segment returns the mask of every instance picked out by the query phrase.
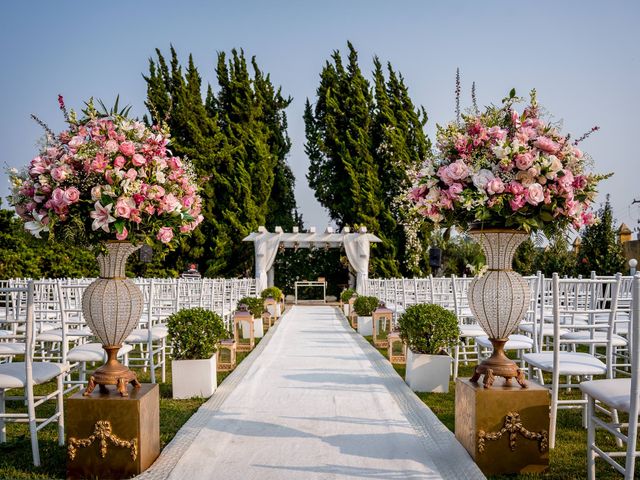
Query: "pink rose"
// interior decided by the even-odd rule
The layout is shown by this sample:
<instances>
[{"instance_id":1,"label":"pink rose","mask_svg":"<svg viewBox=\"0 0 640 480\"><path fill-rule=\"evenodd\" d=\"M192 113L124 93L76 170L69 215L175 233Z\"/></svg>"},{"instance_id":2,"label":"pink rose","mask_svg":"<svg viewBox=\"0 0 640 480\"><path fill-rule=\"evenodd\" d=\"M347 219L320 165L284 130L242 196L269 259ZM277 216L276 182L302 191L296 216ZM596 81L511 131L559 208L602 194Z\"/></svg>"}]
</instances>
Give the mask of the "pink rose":
<instances>
[{"instance_id":1,"label":"pink rose","mask_svg":"<svg viewBox=\"0 0 640 480\"><path fill-rule=\"evenodd\" d=\"M51 203L55 206L61 206L66 204L65 199L64 192L61 188L57 188L52 192L51 199Z\"/></svg>"},{"instance_id":2,"label":"pink rose","mask_svg":"<svg viewBox=\"0 0 640 480\"><path fill-rule=\"evenodd\" d=\"M135 208L135 202L131 198L121 197L116 202L115 212L116 216L123 218L129 218L131 214L131 210Z\"/></svg>"},{"instance_id":3,"label":"pink rose","mask_svg":"<svg viewBox=\"0 0 640 480\"><path fill-rule=\"evenodd\" d=\"M562 188L567 189L567 190L571 188L574 181L574 177L571 171L565 169L560 171L558 176L557 178L557 182ZM564 175L560 175L560 173L564 173Z\"/></svg>"},{"instance_id":4,"label":"pink rose","mask_svg":"<svg viewBox=\"0 0 640 480\"><path fill-rule=\"evenodd\" d=\"M507 131L497 126L493 126L488 129L487 132L490 137L497 140L502 140L506 137L507 133Z\"/></svg>"},{"instance_id":5,"label":"pink rose","mask_svg":"<svg viewBox=\"0 0 640 480\"><path fill-rule=\"evenodd\" d=\"M528 152L527 153L521 154L516 155L515 159L515 163L517 167L521 170L528 170L532 166L534 159L533 155Z\"/></svg>"},{"instance_id":6,"label":"pink rose","mask_svg":"<svg viewBox=\"0 0 640 480\"><path fill-rule=\"evenodd\" d=\"M463 190L463 186L459 183L453 183L449 188L447 191L448 195L451 199L457 199L462 191Z\"/></svg>"},{"instance_id":7,"label":"pink rose","mask_svg":"<svg viewBox=\"0 0 640 480\"><path fill-rule=\"evenodd\" d=\"M135 146L132 142L128 141L127 141L120 143L119 149L122 154L130 157L134 155L135 151Z\"/></svg>"},{"instance_id":8,"label":"pink rose","mask_svg":"<svg viewBox=\"0 0 640 480\"><path fill-rule=\"evenodd\" d=\"M539 149L548 153L555 154L559 149L559 145L554 141L549 138L544 136L540 136L535 140L534 145Z\"/></svg>"},{"instance_id":9,"label":"pink rose","mask_svg":"<svg viewBox=\"0 0 640 480\"><path fill-rule=\"evenodd\" d=\"M107 141L106 141L104 146L106 151L109 153L114 153L118 151L118 144L116 140L111 139Z\"/></svg>"},{"instance_id":10,"label":"pink rose","mask_svg":"<svg viewBox=\"0 0 640 480\"><path fill-rule=\"evenodd\" d=\"M179 157L171 157L167 162L171 169L175 170L179 169L182 165L182 163Z\"/></svg>"},{"instance_id":11,"label":"pink rose","mask_svg":"<svg viewBox=\"0 0 640 480\"><path fill-rule=\"evenodd\" d=\"M147 162L144 156L137 153L133 155L132 159L132 163L136 166L142 166L146 164Z\"/></svg>"},{"instance_id":12,"label":"pink rose","mask_svg":"<svg viewBox=\"0 0 640 480\"><path fill-rule=\"evenodd\" d=\"M117 240L124 240L126 239L128 235L128 231L126 227L124 227L122 233L116 233L116 236Z\"/></svg>"},{"instance_id":13,"label":"pink rose","mask_svg":"<svg viewBox=\"0 0 640 480\"><path fill-rule=\"evenodd\" d=\"M469 169L463 160L459 159L454 162L448 166L448 177L455 181L456 180L461 180L465 178L469 175Z\"/></svg>"},{"instance_id":14,"label":"pink rose","mask_svg":"<svg viewBox=\"0 0 640 480\"><path fill-rule=\"evenodd\" d=\"M137 171L135 169L131 168L125 173L125 177L130 180L132 181L136 179L137 175Z\"/></svg>"},{"instance_id":15,"label":"pink rose","mask_svg":"<svg viewBox=\"0 0 640 480\"><path fill-rule=\"evenodd\" d=\"M51 170L51 174L52 178L58 182L61 182L65 180L68 176L68 171L63 167L56 167Z\"/></svg>"},{"instance_id":16,"label":"pink rose","mask_svg":"<svg viewBox=\"0 0 640 480\"><path fill-rule=\"evenodd\" d=\"M174 236L173 231L171 227L161 227L156 237L158 240L165 244L170 243Z\"/></svg>"},{"instance_id":17,"label":"pink rose","mask_svg":"<svg viewBox=\"0 0 640 480\"><path fill-rule=\"evenodd\" d=\"M75 187L70 187L64 191L64 196L66 204L70 205L79 201L80 194L79 190Z\"/></svg>"},{"instance_id":18,"label":"pink rose","mask_svg":"<svg viewBox=\"0 0 640 480\"><path fill-rule=\"evenodd\" d=\"M516 195L513 199L509 201L512 211L517 211L522 208L525 204L525 199L524 195Z\"/></svg>"},{"instance_id":19,"label":"pink rose","mask_svg":"<svg viewBox=\"0 0 640 480\"><path fill-rule=\"evenodd\" d=\"M117 168L121 168L125 166L126 161L124 157L119 155L119 156L116 157L114 161L114 166Z\"/></svg>"},{"instance_id":20,"label":"pink rose","mask_svg":"<svg viewBox=\"0 0 640 480\"><path fill-rule=\"evenodd\" d=\"M70 147L75 149L76 148L80 146L84 143L84 140L82 136L78 135L72 137L68 144L69 146Z\"/></svg>"},{"instance_id":21,"label":"pink rose","mask_svg":"<svg viewBox=\"0 0 640 480\"><path fill-rule=\"evenodd\" d=\"M573 153L576 157L576 158L580 159L583 157L583 153L579 148L575 147L573 147Z\"/></svg>"},{"instance_id":22,"label":"pink rose","mask_svg":"<svg viewBox=\"0 0 640 480\"><path fill-rule=\"evenodd\" d=\"M530 204L535 206L544 201L544 190L542 186L538 183L532 183L527 189L525 193L526 201Z\"/></svg>"},{"instance_id":23,"label":"pink rose","mask_svg":"<svg viewBox=\"0 0 640 480\"><path fill-rule=\"evenodd\" d=\"M486 190L489 195L495 195L504 192L505 188L503 181L499 178L495 177L494 179L490 180L487 184Z\"/></svg>"}]
</instances>

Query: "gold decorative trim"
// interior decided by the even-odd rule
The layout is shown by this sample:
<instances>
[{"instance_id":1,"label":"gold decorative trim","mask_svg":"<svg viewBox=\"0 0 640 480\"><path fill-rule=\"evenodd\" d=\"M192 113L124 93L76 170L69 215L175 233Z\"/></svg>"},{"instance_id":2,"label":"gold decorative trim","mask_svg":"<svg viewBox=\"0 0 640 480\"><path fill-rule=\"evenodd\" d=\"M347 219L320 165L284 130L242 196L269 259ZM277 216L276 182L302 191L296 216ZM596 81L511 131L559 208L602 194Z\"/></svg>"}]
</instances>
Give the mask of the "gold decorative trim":
<instances>
[{"instance_id":1,"label":"gold decorative trim","mask_svg":"<svg viewBox=\"0 0 640 480\"><path fill-rule=\"evenodd\" d=\"M505 433L509 433L509 443L511 451L515 451L517 447L517 438L518 434L529 440L537 440L540 452L545 452L548 448L548 433L545 429L538 433L529 431L523 426L518 412L509 412L505 418L504 426L497 432L487 433L482 430L478 430L478 452L483 453L485 449L485 440L494 441L500 439Z\"/></svg>"},{"instance_id":2,"label":"gold decorative trim","mask_svg":"<svg viewBox=\"0 0 640 480\"><path fill-rule=\"evenodd\" d=\"M100 442L100 457L105 458L108 451L108 445L107 441L109 441L115 446L129 449L132 461L136 460L138 453L138 443L136 437L129 441L121 439L112 433L112 427L110 422L106 420L98 420L94 426L94 431L88 438L82 439L77 439L73 437L69 438L68 453L69 460L74 460L76 456L78 448L88 447L97 440Z\"/></svg>"}]
</instances>

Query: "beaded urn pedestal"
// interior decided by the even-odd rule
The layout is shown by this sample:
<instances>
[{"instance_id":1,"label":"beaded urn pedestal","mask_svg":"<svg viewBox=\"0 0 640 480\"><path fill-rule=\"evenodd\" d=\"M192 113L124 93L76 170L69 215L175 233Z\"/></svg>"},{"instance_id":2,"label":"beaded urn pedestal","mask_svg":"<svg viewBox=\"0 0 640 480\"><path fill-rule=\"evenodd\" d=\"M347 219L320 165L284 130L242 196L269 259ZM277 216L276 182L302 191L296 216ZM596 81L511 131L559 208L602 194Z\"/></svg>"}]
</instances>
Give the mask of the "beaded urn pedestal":
<instances>
[{"instance_id":1,"label":"beaded urn pedestal","mask_svg":"<svg viewBox=\"0 0 640 480\"><path fill-rule=\"evenodd\" d=\"M106 385L116 385L120 395L127 396L127 384L131 382L136 388L140 386L135 374L117 360L117 354L126 338L137 325L143 309L143 296L141 290L124 274L127 258L140 247L127 242L109 242L105 244L106 252L97 256L101 276L88 286L83 295L82 302L84 318L92 333L99 339L107 353L107 362L96 370L90 378L85 394L89 396L98 384L102 392L107 393Z\"/></svg>"},{"instance_id":2,"label":"beaded urn pedestal","mask_svg":"<svg viewBox=\"0 0 640 480\"><path fill-rule=\"evenodd\" d=\"M504 229L471 229L470 234L481 246L485 254L488 270L485 274L474 279L469 287L468 295L469 305L476 320L487 334L493 346L493 352L490 357L477 366L471 381L476 383L484 374L484 387L491 387L496 376L505 378L507 386L513 377L522 387L526 387L524 374L513 361L505 355L504 346L510 334L514 331L525 315L530 299L530 291L526 280L511 268L514 254L519 245L528 238L528 234L522 230Z\"/></svg>"}]
</instances>

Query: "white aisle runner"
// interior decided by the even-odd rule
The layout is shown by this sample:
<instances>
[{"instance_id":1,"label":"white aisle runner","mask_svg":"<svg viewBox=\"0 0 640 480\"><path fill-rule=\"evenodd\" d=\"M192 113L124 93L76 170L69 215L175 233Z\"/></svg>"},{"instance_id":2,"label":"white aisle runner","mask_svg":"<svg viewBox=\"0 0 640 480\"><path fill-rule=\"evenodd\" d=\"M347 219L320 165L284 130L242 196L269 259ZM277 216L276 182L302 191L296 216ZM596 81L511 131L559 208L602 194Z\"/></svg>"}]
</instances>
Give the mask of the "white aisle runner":
<instances>
[{"instance_id":1,"label":"white aisle runner","mask_svg":"<svg viewBox=\"0 0 640 480\"><path fill-rule=\"evenodd\" d=\"M326 306L295 306L283 318L266 346L234 389L217 409L201 422L190 446L182 445L179 458L163 475L154 475L154 466L148 473L150 478L247 480L326 479L446 479L485 478L453 436L407 388L398 376L388 370L390 366L346 325L335 308ZM169 445L163 454L171 455Z\"/></svg>"}]
</instances>

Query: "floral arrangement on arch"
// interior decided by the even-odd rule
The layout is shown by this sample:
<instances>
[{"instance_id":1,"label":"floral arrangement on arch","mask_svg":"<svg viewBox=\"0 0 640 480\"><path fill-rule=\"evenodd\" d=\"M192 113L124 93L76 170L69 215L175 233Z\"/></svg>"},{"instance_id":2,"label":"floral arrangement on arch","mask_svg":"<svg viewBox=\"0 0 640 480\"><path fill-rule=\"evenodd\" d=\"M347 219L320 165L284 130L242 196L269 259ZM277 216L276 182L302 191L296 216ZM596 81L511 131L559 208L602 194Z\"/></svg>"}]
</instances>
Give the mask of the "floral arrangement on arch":
<instances>
[{"instance_id":1,"label":"floral arrangement on arch","mask_svg":"<svg viewBox=\"0 0 640 480\"><path fill-rule=\"evenodd\" d=\"M171 154L168 145L170 138L168 131L156 125L149 128L144 123L127 117L128 108L118 112L117 99L114 109L98 112L91 99L79 120L73 110L67 112L63 99L59 95L59 105L70 128L56 135L36 117L32 116L46 131L45 145L22 174L14 169L10 173L12 188L11 202L17 213L25 222L25 228L37 238L46 231L50 239L57 239L82 244L95 245L111 240L151 243L155 239L170 246L177 234L191 232L203 219L201 213L202 203L195 174L190 163Z\"/></svg>"},{"instance_id":2,"label":"floral arrangement on arch","mask_svg":"<svg viewBox=\"0 0 640 480\"><path fill-rule=\"evenodd\" d=\"M575 141L571 141L569 135L562 135L557 127L541 119L535 91L531 92L529 105L519 114L513 107L520 100L513 89L500 107L491 106L481 113L462 115L462 121L438 127L436 160L425 164L415 176L415 182L408 194L408 198L419 214L437 224L448 227L454 225L465 228L474 223L484 227L519 228L528 232L542 230L550 234L572 226L577 229L595 223L595 217L589 208L597 193L597 182L611 175L597 175L587 171L587 158L576 145L595 131L596 127Z\"/></svg>"}]
</instances>

